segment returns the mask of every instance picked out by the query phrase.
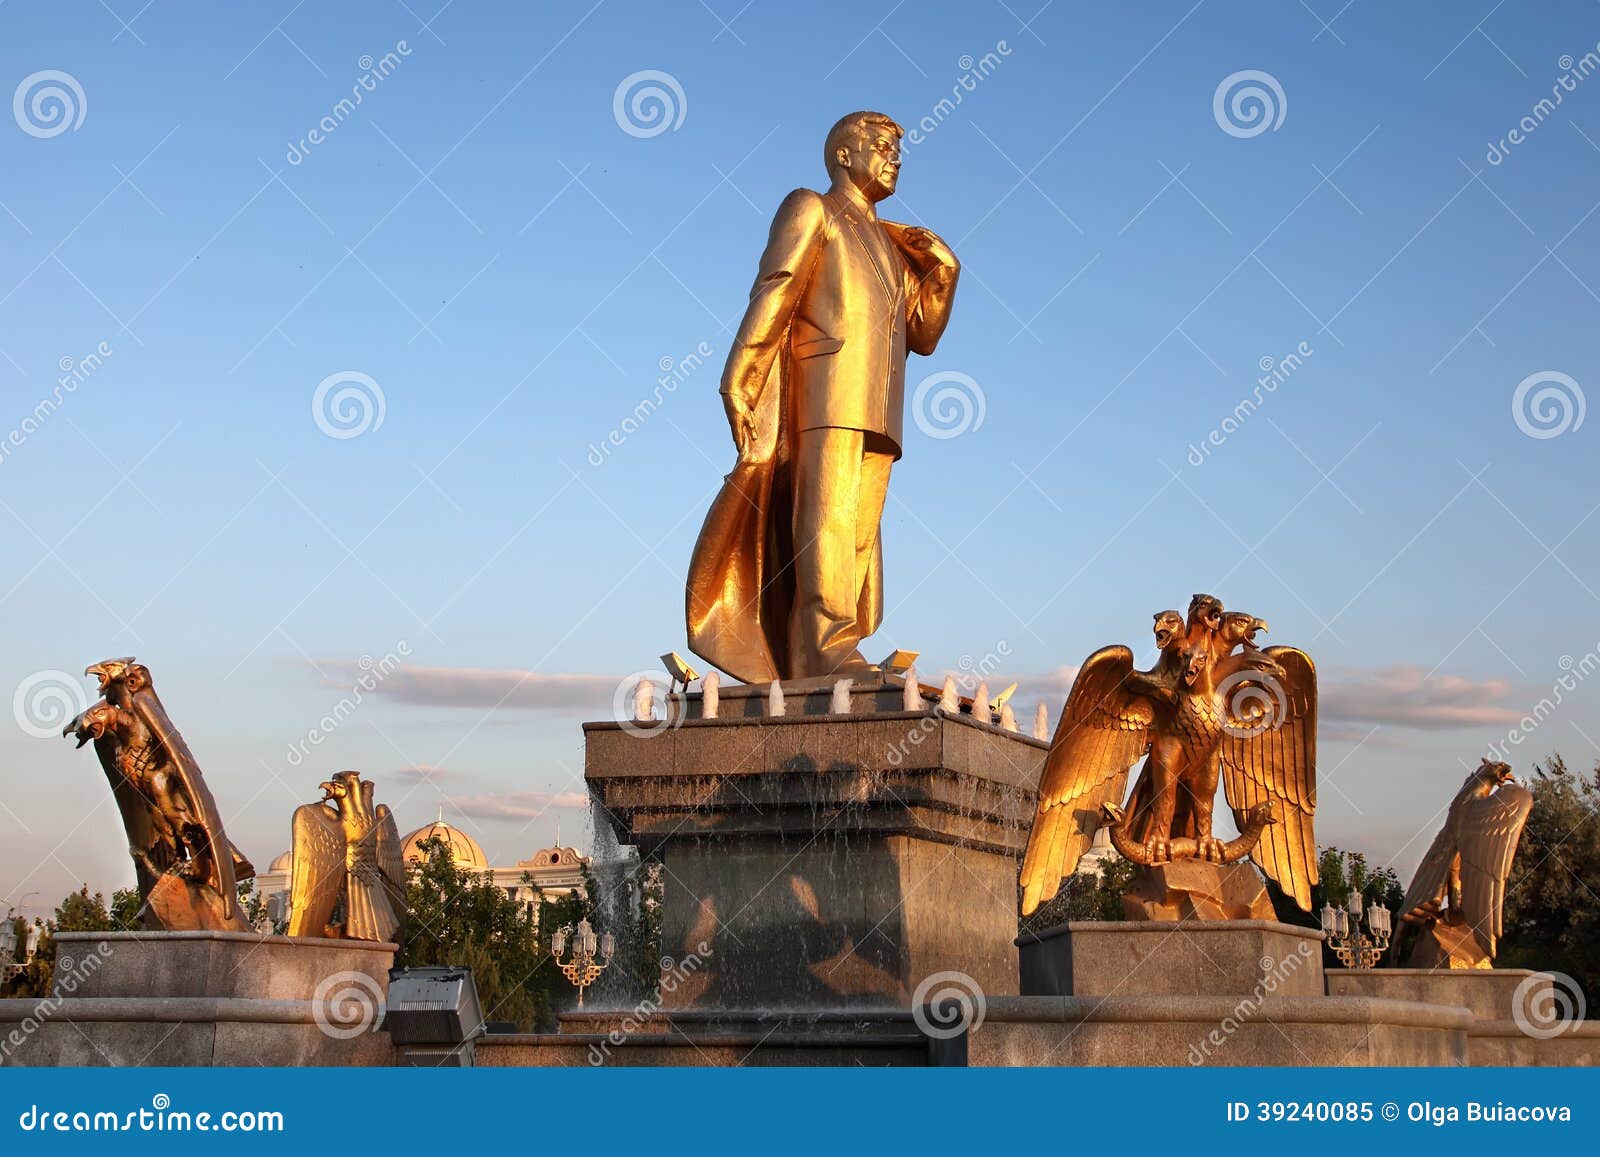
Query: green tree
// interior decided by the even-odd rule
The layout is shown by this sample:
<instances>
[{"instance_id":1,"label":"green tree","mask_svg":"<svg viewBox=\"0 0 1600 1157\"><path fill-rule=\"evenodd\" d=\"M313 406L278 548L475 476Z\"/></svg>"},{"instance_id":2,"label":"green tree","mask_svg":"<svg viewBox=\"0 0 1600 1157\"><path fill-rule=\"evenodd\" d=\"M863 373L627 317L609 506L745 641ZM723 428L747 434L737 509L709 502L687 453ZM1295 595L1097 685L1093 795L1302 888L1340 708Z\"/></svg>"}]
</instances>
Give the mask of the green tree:
<instances>
[{"instance_id":1,"label":"green tree","mask_svg":"<svg viewBox=\"0 0 1600 1157\"><path fill-rule=\"evenodd\" d=\"M10 984L7 995L22 997L43 997L50 994L53 979L56 956L55 934L59 932L87 932L116 930L102 893L90 894L86 883L78 892L70 893L56 908L52 918L43 922L43 929L34 958ZM19 950L25 942L25 926L19 930Z\"/></svg>"},{"instance_id":2,"label":"green tree","mask_svg":"<svg viewBox=\"0 0 1600 1157\"><path fill-rule=\"evenodd\" d=\"M1121 896L1134 882L1139 867L1125 859L1117 858L1099 861L1099 871L1081 871L1064 879L1056 896L1020 922L1020 931L1038 931L1071 921L1122 921L1127 919Z\"/></svg>"},{"instance_id":3,"label":"green tree","mask_svg":"<svg viewBox=\"0 0 1600 1157\"><path fill-rule=\"evenodd\" d=\"M396 966L455 966L471 968L486 1020L514 1022L521 1031L553 1031L558 986L567 983L549 957L549 934L576 911L581 915L585 902L575 898L540 903L537 926L518 902L484 876L456 866L448 844L434 837L420 847L423 857L411 864L408 881L407 923Z\"/></svg>"},{"instance_id":4,"label":"green tree","mask_svg":"<svg viewBox=\"0 0 1600 1157\"><path fill-rule=\"evenodd\" d=\"M1600 763L1587 776L1570 771L1558 753L1536 766L1527 783L1535 799L1508 879L1504 908L1504 931L1495 965L1564 972L1582 987L1591 1006L1600 998L1600 860Z\"/></svg>"}]
</instances>

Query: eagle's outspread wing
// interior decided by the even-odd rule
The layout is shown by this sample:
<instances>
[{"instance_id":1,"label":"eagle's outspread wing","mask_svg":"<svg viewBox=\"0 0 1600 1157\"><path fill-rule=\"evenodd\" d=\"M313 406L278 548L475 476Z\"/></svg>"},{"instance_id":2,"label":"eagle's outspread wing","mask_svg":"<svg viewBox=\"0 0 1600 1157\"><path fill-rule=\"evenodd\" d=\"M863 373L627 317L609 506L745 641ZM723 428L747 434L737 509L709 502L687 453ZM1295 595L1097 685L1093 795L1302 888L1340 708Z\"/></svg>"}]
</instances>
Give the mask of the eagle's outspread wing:
<instances>
[{"instance_id":1,"label":"eagle's outspread wing","mask_svg":"<svg viewBox=\"0 0 1600 1157\"><path fill-rule=\"evenodd\" d=\"M293 813L290 885L291 908L288 930L290 936L323 936L346 882L346 840L340 818L323 803L303 805Z\"/></svg>"},{"instance_id":2,"label":"eagle's outspread wing","mask_svg":"<svg viewBox=\"0 0 1600 1157\"><path fill-rule=\"evenodd\" d=\"M1241 829L1257 804L1269 804L1277 822L1265 828L1250 858L1304 910L1311 910L1311 888L1319 879L1313 823L1316 804L1317 683L1314 663L1306 653L1294 647L1274 646L1261 652L1283 670L1282 679L1266 674L1250 681L1259 685L1262 694L1242 696L1251 710L1247 717L1232 720L1221 741L1222 776L1226 798Z\"/></svg>"},{"instance_id":3,"label":"eagle's outspread wing","mask_svg":"<svg viewBox=\"0 0 1600 1157\"><path fill-rule=\"evenodd\" d=\"M1089 657L1075 677L1041 775L1037 810L1021 872L1023 914L1027 916L1058 893L1062 877L1076 869L1077 862L1092 844L1102 804L1121 802L1129 768L1149 749L1155 707L1148 698L1129 690L1134 670L1131 650L1121 645L1103 648Z\"/></svg>"},{"instance_id":4,"label":"eagle's outspread wing","mask_svg":"<svg viewBox=\"0 0 1600 1157\"><path fill-rule=\"evenodd\" d=\"M1459 840L1462 913L1480 947L1491 958L1496 954L1497 942L1503 931L1502 914L1505 886L1520 837L1533 804L1532 792L1518 784L1506 781L1490 796L1468 801L1461 810Z\"/></svg>"},{"instance_id":5,"label":"eagle's outspread wing","mask_svg":"<svg viewBox=\"0 0 1600 1157\"><path fill-rule=\"evenodd\" d=\"M407 913L407 873L400 836L394 816L388 806L380 804L376 807L377 853L378 863L393 911L398 921L397 933L404 924Z\"/></svg>"}]
</instances>

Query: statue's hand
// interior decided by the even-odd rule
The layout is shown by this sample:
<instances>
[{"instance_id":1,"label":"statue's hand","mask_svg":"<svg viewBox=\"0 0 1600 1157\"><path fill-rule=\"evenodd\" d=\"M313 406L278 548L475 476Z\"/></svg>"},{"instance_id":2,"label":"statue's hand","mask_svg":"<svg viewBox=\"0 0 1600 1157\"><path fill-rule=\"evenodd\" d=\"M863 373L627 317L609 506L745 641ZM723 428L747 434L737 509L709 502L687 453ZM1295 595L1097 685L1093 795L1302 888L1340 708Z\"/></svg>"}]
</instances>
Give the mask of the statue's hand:
<instances>
[{"instance_id":1,"label":"statue's hand","mask_svg":"<svg viewBox=\"0 0 1600 1157\"><path fill-rule=\"evenodd\" d=\"M754 417L750 409L732 394L723 394L725 410L728 419L733 440L740 457L744 457L748 449L755 442L755 426Z\"/></svg>"},{"instance_id":2,"label":"statue's hand","mask_svg":"<svg viewBox=\"0 0 1600 1157\"><path fill-rule=\"evenodd\" d=\"M906 245L917 254L927 256L939 264L955 267L958 263L953 253L943 240L930 230L919 226L909 226L904 229L902 236Z\"/></svg>"}]
</instances>

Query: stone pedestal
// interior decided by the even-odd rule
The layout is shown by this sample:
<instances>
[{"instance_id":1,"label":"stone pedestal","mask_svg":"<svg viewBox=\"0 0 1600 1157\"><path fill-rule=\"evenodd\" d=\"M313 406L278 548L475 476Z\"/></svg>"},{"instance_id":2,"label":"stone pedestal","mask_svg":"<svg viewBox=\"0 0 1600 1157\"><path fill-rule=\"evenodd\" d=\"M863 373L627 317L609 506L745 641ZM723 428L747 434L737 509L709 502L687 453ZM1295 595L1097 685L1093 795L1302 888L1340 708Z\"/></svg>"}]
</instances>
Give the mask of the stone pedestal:
<instances>
[{"instance_id":1,"label":"stone pedestal","mask_svg":"<svg viewBox=\"0 0 1600 1157\"><path fill-rule=\"evenodd\" d=\"M394 1062L388 1035L376 1031L396 945L360 941L264 936L252 933L207 932L61 933L55 937L57 956L52 995L46 999L0 1000L0 1055L6 1065L267 1065L386 1065Z\"/></svg>"},{"instance_id":2,"label":"stone pedestal","mask_svg":"<svg viewBox=\"0 0 1600 1157\"><path fill-rule=\"evenodd\" d=\"M618 838L664 867L663 955L680 962L697 957L695 968L663 994L668 1010L908 1009L923 981L942 972L960 972L987 993L1016 991L1017 865L1026 844L1046 743L964 716L941 713L928 698L923 709L905 711L900 681L877 676L854 687L850 714L829 714L831 680L784 683L785 716L766 716L767 687L723 688L718 719L705 719L699 694L673 701L673 719L653 726L586 723L586 781Z\"/></svg>"},{"instance_id":3,"label":"stone pedestal","mask_svg":"<svg viewBox=\"0 0 1600 1157\"><path fill-rule=\"evenodd\" d=\"M1248 862L1220 865L1200 860L1185 859L1139 869L1133 884L1122 897L1125 913L1130 921L1196 921L1277 920L1261 874Z\"/></svg>"},{"instance_id":4,"label":"stone pedestal","mask_svg":"<svg viewBox=\"0 0 1600 1157\"><path fill-rule=\"evenodd\" d=\"M1563 993L1555 976L1523 969L1457 969L1383 968L1370 971L1334 969L1327 972L1326 983L1329 995L1359 995L1467 1008L1474 1018L1468 1031L1468 1063L1475 1065L1600 1065L1600 1021L1576 1020L1563 1024L1559 1013L1575 1009L1569 991Z\"/></svg>"},{"instance_id":5,"label":"stone pedestal","mask_svg":"<svg viewBox=\"0 0 1600 1157\"><path fill-rule=\"evenodd\" d=\"M1023 996L1240 996L1252 993L1281 996L1322 996L1324 991L1320 931L1264 920L1229 920L1225 921L1149 922L1074 922L1019 936L1021 988Z\"/></svg>"},{"instance_id":6,"label":"stone pedestal","mask_svg":"<svg viewBox=\"0 0 1600 1157\"><path fill-rule=\"evenodd\" d=\"M959 1034L930 1042L933 1063L984 1065L1293 1066L1454 1065L1464 1064L1470 1013L1463 1008L1372 996L1325 996L1320 931L1265 920L1186 921L1176 922L1075 922L1019 937L1022 996L990 998Z\"/></svg>"}]
</instances>

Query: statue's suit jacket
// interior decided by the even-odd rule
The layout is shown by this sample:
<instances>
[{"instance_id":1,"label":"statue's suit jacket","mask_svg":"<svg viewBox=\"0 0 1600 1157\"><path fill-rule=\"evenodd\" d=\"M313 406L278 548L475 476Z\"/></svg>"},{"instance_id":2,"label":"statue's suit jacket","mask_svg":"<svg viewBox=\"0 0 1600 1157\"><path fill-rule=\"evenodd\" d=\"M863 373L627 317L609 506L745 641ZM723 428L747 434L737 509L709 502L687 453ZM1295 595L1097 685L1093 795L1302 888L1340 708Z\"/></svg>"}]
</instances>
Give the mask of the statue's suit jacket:
<instances>
[{"instance_id":1,"label":"statue's suit jacket","mask_svg":"<svg viewBox=\"0 0 1600 1157\"><path fill-rule=\"evenodd\" d=\"M906 350L930 355L948 322L958 271L909 246L906 226L870 218L845 194L796 190L783 201L773 222L745 314L727 359L720 390L739 397L756 419L756 434L710 509L691 562L686 595L690 649L746 683L787 676L787 620L792 600L789 469L795 433L819 427L853 428L886 439L896 457L901 454ZM882 617L881 560L876 553L856 613L863 636L873 633Z\"/></svg>"}]
</instances>

